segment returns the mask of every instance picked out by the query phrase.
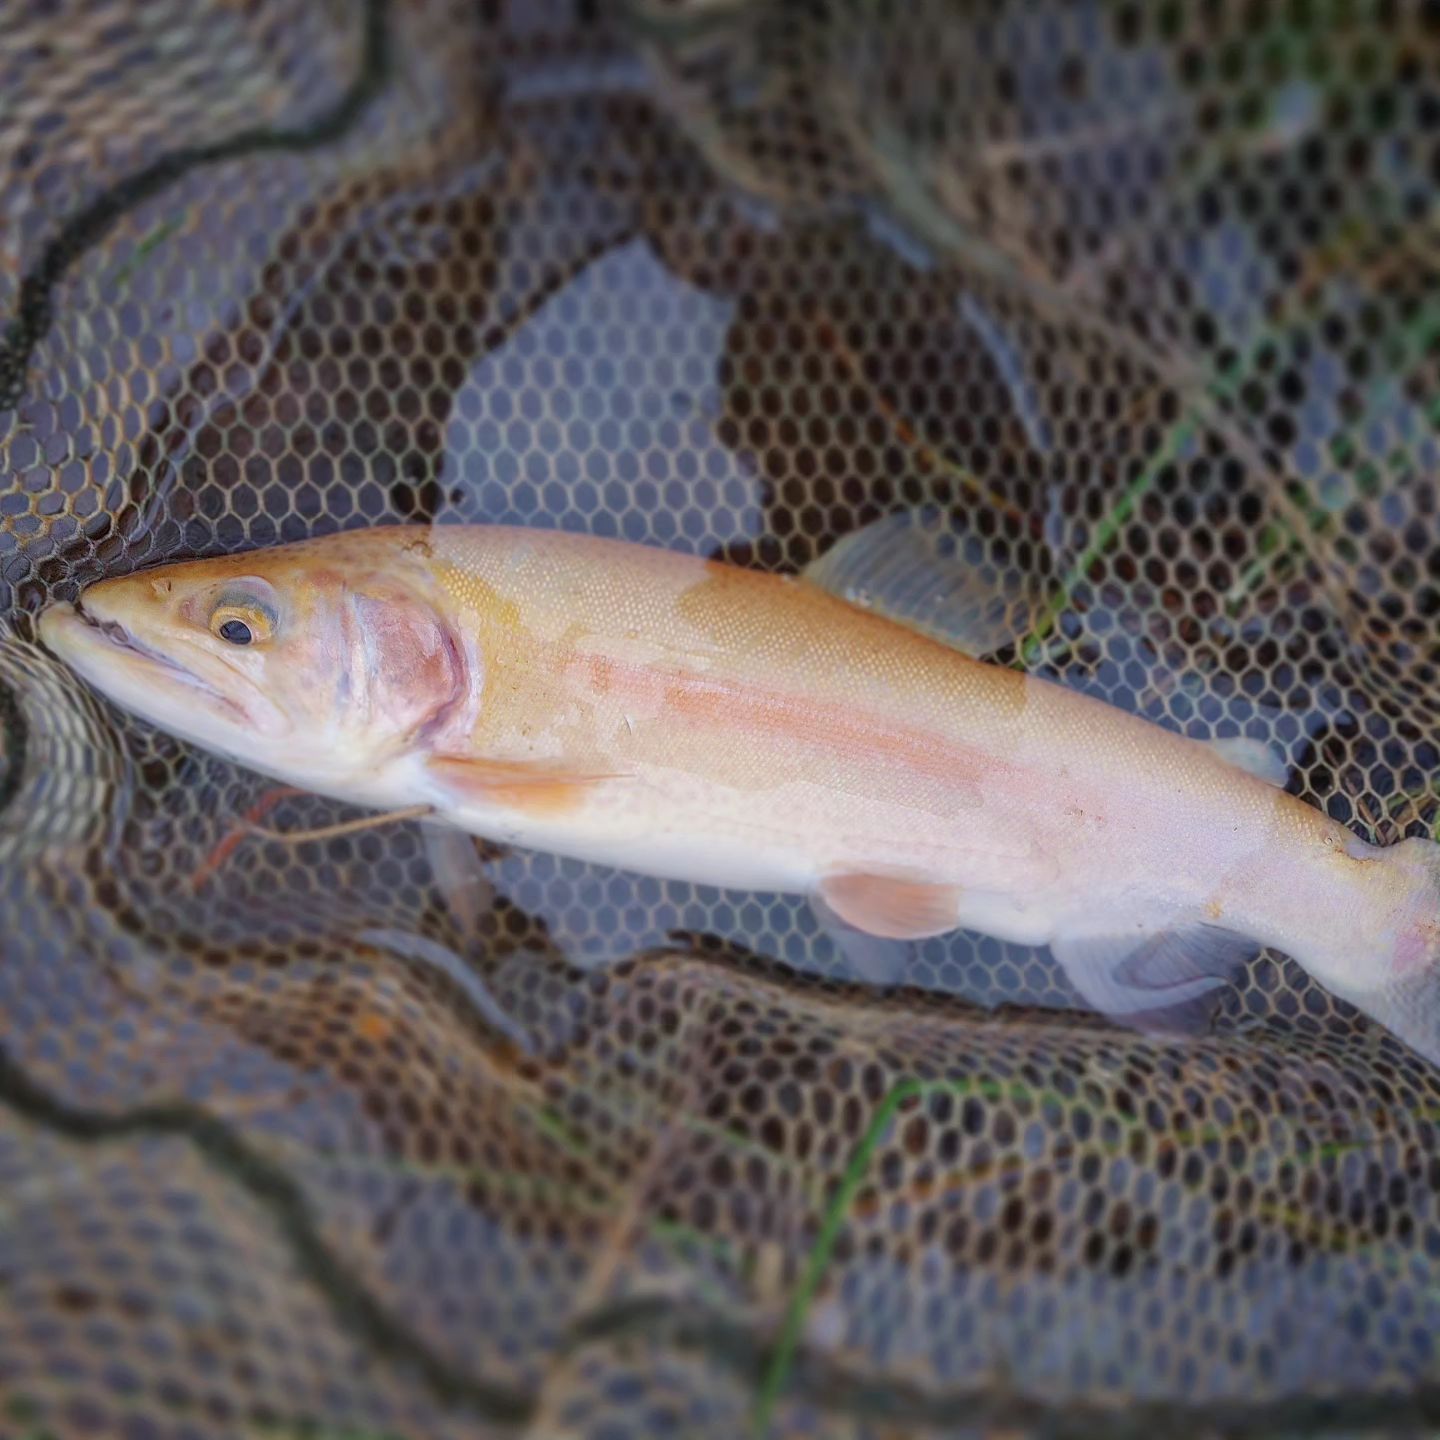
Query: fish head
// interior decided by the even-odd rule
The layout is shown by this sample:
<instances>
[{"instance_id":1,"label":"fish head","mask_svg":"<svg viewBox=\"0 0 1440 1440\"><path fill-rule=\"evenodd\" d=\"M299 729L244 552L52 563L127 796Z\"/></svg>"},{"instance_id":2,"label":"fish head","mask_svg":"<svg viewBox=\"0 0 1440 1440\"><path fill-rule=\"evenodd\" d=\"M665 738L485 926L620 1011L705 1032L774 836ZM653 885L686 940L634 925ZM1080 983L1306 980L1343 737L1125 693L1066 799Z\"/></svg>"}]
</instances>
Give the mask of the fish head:
<instances>
[{"instance_id":1,"label":"fish head","mask_svg":"<svg viewBox=\"0 0 1440 1440\"><path fill-rule=\"evenodd\" d=\"M40 636L51 650L115 703L175 735L254 768L316 789L353 788L344 782L381 766L454 718L478 684L480 667L449 626L424 569L401 553L336 553L302 544L222 558L176 563L87 586L76 605L54 605L41 617Z\"/></svg>"}]
</instances>

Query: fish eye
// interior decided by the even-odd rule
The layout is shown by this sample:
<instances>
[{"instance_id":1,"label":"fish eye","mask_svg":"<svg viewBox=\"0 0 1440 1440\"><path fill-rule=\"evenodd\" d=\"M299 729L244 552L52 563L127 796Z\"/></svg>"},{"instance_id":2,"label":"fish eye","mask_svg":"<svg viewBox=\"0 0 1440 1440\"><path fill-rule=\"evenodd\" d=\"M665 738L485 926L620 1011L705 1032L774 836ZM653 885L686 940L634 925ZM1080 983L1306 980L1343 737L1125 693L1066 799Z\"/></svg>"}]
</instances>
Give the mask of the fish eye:
<instances>
[{"instance_id":1,"label":"fish eye","mask_svg":"<svg viewBox=\"0 0 1440 1440\"><path fill-rule=\"evenodd\" d=\"M229 643L237 645L247 645L251 643L253 635L249 627L244 621L237 619L227 619L218 628L218 635Z\"/></svg>"},{"instance_id":2,"label":"fish eye","mask_svg":"<svg viewBox=\"0 0 1440 1440\"><path fill-rule=\"evenodd\" d=\"M272 638L274 631L274 620L267 608L248 600L232 600L222 599L211 615L209 625L211 632L228 644L242 647L265 642Z\"/></svg>"}]
</instances>

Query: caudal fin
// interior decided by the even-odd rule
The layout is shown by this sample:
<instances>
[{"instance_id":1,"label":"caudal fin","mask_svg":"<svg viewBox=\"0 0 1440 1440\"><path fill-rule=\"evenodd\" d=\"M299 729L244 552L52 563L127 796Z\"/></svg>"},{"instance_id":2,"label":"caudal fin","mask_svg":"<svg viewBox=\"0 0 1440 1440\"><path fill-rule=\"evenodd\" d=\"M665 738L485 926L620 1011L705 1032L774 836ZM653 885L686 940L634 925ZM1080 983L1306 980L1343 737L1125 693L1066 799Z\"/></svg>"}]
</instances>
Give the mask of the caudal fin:
<instances>
[{"instance_id":1,"label":"caudal fin","mask_svg":"<svg viewBox=\"0 0 1440 1440\"><path fill-rule=\"evenodd\" d=\"M1404 883L1395 886L1396 902L1374 938L1374 947L1369 955L1356 954L1353 973L1329 982L1330 988L1380 1024L1432 1064L1440 1064L1440 843L1414 837L1382 850L1380 863L1395 868L1406 876Z\"/></svg>"}]
</instances>

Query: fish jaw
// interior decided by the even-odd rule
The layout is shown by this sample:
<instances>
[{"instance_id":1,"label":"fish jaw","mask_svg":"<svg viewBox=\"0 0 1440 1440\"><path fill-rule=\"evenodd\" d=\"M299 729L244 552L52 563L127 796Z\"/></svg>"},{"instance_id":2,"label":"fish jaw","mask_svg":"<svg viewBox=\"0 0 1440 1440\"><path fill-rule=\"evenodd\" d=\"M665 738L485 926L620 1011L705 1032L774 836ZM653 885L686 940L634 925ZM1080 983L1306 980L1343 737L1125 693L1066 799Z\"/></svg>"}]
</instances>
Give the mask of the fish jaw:
<instances>
[{"instance_id":1,"label":"fish jaw","mask_svg":"<svg viewBox=\"0 0 1440 1440\"><path fill-rule=\"evenodd\" d=\"M125 709L181 736L249 764L257 747L285 738L292 728L286 716L249 681L199 652L180 658L140 642L119 622L108 618L100 608L57 603L40 616L39 634L46 646L94 688Z\"/></svg>"}]
</instances>

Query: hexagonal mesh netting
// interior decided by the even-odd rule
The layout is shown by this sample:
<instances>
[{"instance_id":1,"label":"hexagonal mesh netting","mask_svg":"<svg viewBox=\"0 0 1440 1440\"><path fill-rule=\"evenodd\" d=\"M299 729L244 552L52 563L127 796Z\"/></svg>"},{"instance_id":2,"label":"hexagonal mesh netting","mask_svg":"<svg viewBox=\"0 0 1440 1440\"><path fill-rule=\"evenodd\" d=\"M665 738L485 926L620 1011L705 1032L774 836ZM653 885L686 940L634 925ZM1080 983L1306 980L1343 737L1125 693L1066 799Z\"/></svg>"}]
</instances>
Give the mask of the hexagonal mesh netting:
<instances>
[{"instance_id":1,"label":"hexagonal mesh netting","mask_svg":"<svg viewBox=\"0 0 1440 1440\"><path fill-rule=\"evenodd\" d=\"M479 883L459 884L414 824L294 845L245 837L244 819L301 830L350 814L179 743L95 700L33 640L36 612L102 575L387 520L559 525L792 572L886 511L937 505L986 574L1021 579L1034 603L1006 658L1194 736L1253 735L1285 755L1293 792L1379 842L1435 830L1440 791L1440 16L1425 4L906 0L355 0L19 0L0 46L0 972L0 1433L24 1436L857 1436L1401 1429L1440 1407L1440 1075L1271 952L1255 959L1202 1040L1126 1034L1084 1014L1048 954L958 933L916 946L899 988L860 984L799 901L686 887L478 845Z\"/></svg>"}]
</instances>

